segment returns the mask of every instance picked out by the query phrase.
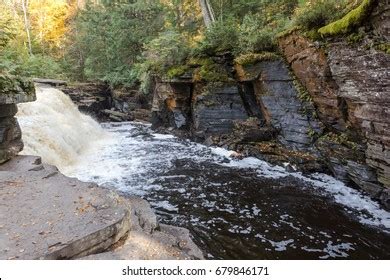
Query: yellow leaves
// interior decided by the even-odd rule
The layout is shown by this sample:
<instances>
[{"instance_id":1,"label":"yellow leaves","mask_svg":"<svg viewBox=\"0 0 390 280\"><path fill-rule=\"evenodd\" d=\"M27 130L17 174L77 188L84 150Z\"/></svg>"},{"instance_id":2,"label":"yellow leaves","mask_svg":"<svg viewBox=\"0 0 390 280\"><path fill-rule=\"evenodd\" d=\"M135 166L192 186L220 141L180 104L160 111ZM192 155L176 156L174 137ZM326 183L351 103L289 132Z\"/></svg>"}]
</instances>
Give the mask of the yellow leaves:
<instances>
[{"instance_id":1,"label":"yellow leaves","mask_svg":"<svg viewBox=\"0 0 390 280\"><path fill-rule=\"evenodd\" d=\"M65 40L65 35L67 32L67 22L71 15L72 10L66 0L34 0L29 2L29 13L32 31L36 39L41 46L48 46L50 50L57 49L61 49L62 46Z\"/></svg>"}]
</instances>

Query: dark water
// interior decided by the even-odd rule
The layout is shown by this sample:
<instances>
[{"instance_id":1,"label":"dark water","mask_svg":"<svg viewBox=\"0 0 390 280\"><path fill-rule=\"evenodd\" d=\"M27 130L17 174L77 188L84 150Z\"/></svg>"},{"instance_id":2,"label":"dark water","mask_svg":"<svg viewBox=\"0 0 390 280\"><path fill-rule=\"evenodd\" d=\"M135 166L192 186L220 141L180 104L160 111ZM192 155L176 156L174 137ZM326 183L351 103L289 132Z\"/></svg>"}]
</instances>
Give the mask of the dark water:
<instances>
[{"instance_id":1,"label":"dark water","mask_svg":"<svg viewBox=\"0 0 390 280\"><path fill-rule=\"evenodd\" d=\"M280 167L273 167L257 159L249 158L239 161L231 160L228 156L229 152L221 149L211 149L198 144L168 136L153 134L146 125L128 123L119 125L107 124L106 128L114 135L112 142L106 143L92 151L80 162L65 172L70 175L117 189L129 195L140 195L149 201L155 209L163 223L186 227L191 231L194 240L203 250L208 259L390 259L390 213L383 210L374 202L362 194L325 175L317 174L307 178L298 173L289 173Z\"/></svg>"}]
</instances>

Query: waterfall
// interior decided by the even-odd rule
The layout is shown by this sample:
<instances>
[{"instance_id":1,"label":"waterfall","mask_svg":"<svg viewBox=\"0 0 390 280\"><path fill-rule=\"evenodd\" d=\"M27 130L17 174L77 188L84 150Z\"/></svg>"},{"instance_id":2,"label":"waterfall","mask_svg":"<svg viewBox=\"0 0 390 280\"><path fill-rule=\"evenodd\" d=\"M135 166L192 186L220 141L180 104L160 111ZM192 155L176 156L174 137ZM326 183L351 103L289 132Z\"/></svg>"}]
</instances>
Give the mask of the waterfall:
<instances>
[{"instance_id":1,"label":"waterfall","mask_svg":"<svg viewBox=\"0 0 390 280\"><path fill-rule=\"evenodd\" d=\"M98 123L89 116L81 113L71 99L61 91L52 87L40 86L36 86L37 100L32 103L22 104L18 105L19 110L17 117L22 130L23 140L25 146L22 154L41 156L44 162L57 166L61 170L77 162L80 157L88 150L95 149L106 140L110 138L108 133L104 131Z\"/></svg>"}]
</instances>

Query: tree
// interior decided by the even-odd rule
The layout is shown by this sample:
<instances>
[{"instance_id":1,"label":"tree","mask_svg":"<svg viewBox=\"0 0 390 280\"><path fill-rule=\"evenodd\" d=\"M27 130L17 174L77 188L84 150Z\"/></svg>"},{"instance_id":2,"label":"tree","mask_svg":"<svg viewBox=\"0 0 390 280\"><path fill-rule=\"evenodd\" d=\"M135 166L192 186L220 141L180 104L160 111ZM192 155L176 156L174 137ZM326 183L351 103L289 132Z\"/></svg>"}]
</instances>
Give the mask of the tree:
<instances>
[{"instance_id":1,"label":"tree","mask_svg":"<svg viewBox=\"0 0 390 280\"><path fill-rule=\"evenodd\" d=\"M28 0L22 0L22 7L23 11L25 28L27 36L28 48L30 56L32 56L33 55L32 50L32 46L30 32L30 26L28 18Z\"/></svg>"},{"instance_id":2,"label":"tree","mask_svg":"<svg viewBox=\"0 0 390 280\"><path fill-rule=\"evenodd\" d=\"M84 76L90 79L98 79L112 82L114 84L127 83L131 83L133 79L133 65L139 61L145 48L144 45L156 37L165 28L164 19L163 7L159 1L151 0L104 0L99 3L87 2L85 8L79 11L74 23L72 35L74 39L68 50L67 60L69 64L77 63L73 69L79 71L77 76L82 77Z\"/></svg>"},{"instance_id":3,"label":"tree","mask_svg":"<svg viewBox=\"0 0 390 280\"><path fill-rule=\"evenodd\" d=\"M209 0L199 0L203 16L204 22L206 26L206 27L210 27L213 22L215 22L215 18L213 10Z\"/></svg>"}]
</instances>

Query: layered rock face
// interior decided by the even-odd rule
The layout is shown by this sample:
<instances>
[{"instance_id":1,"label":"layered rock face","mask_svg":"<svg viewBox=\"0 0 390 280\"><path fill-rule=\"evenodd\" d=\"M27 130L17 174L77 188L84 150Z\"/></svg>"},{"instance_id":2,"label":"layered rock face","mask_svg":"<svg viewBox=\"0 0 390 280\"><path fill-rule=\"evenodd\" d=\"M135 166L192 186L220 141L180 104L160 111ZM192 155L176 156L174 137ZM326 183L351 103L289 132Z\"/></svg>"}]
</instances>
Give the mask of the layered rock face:
<instances>
[{"instance_id":1,"label":"layered rock face","mask_svg":"<svg viewBox=\"0 0 390 280\"><path fill-rule=\"evenodd\" d=\"M342 39L335 39L323 47L296 33L292 33L279 39L279 43L281 50L290 64L293 71L310 94L317 109L319 117L326 129L325 133L316 144L318 148L329 163L329 167L338 178L348 182L352 182L373 196L381 200L385 206L390 207L389 195L390 191L390 160L389 135L390 76L389 72L390 56L373 48L372 36L378 36L385 41L389 39L389 6L381 2L374 11L369 25L365 27L368 35L358 44L349 43Z\"/></svg>"},{"instance_id":2,"label":"layered rock face","mask_svg":"<svg viewBox=\"0 0 390 280\"><path fill-rule=\"evenodd\" d=\"M313 116L314 108L300 96L297 89L294 84L294 79L290 74L285 63L281 60L274 61L263 61L246 67L239 65L235 66L239 69L238 73L245 73L238 79L245 84L244 94L248 95L253 87L257 103L267 124L279 131L278 139L281 144L291 149L298 150L311 150L312 141L310 137L310 131L320 132L320 125Z\"/></svg>"},{"instance_id":3,"label":"layered rock face","mask_svg":"<svg viewBox=\"0 0 390 280\"><path fill-rule=\"evenodd\" d=\"M192 86L191 80L185 80L168 82L164 81L157 81L155 87L152 106L152 122L155 127L165 126L177 129L188 129L191 121L191 108Z\"/></svg>"},{"instance_id":4,"label":"layered rock face","mask_svg":"<svg viewBox=\"0 0 390 280\"><path fill-rule=\"evenodd\" d=\"M23 149L22 134L19 125L15 116L17 112L17 108L16 104L26 102L30 102L36 100L34 84L23 79L0 74L0 164L5 162L14 157Z\"/></svg>"},{"instance_id":5,"label":"layered rock face","mask_svg":"<svg viewBox=\"0 0 390 280\"><path fill-rule=\"evenodd\" d=\"M210 145L214 144L239 151L248 156L253 155L275 163L291 161L306 170L322 170L314 156L316 152L313 148L311 133L321 133L321 127L315 116L312 104L304 100L300 95L294 84L294 79L290 74L286 64L282 59L259 61L247 66L235 65L237 74L235 80L223 83L209 83L187 79L179 79L172 81L161 81L156 84L153 103L153 127L158 128L164 127L174 131L186 131L192 138Z\"/></svg>"},{"instance_id":6,"label":"layered rock face","mask_svg":"<svg viewBox=\"0 0 390 280\"><path fill-rule=\"evenodd\" d=\"M124 89L112 89L108 84L102 83L77 83L75 84L59 83L55 80L44 80L40 79L36 80L41 83L57 87L71 98L73 102L77 105L80 111L91 116L95 119L102 122L110 121L117 122L138 120L141 121L150 121L151 115L150 106L151 100L137 90L122 88Z\"/></svg>"},{"instance_id":7,"label":"layered rock face","mask_svg":"<svg viewBox=\"0 0 390 280\"><path fill-rule=\"evenodd\" d=\"M191 136L208 144L215 144L279 164L288 161L294 163L298 169L306 171L327 171L348 184L354 185L382 202L385 207L390 208L390 125L389 96L390 76L389 72L390 56L378 49L378 42L388 42L390 30L389 26L390 10L387 1L378 1L364 28L364 37L359 43L350 43L346 38L330 39L326 43L314 42L295 31L279 38L279 46L285 60L272 56L263 55L245 65L236 64L234 71L228 70L228 75L232 81L215 84L195 79L187 78L185 83L177 79L174 84L169 81L162 82L155 89L153 112L156 117L155 127L164 126L173 129L188 129ZM221 58L212 58L219 68L232 64L228 61L221 64Z\"/></svg>"},{"instance_id":8,"label":"layered rock face","mask_svg":"<svg viewBox=\"0 0 390 280\"><path fill-rule=\"evenodd\" d=\"M233 122L236 120L246 120L249 116L245 108L243 100L240 95L239 90L239 84L229 85L223 87L215 87L207 88L202 85L195 85L196 89L193 96L192 113L193 129L197 136L203 138L207 138L208 136L226 134L231 132L233 128Z\"/></svg>"}]
</instances>

